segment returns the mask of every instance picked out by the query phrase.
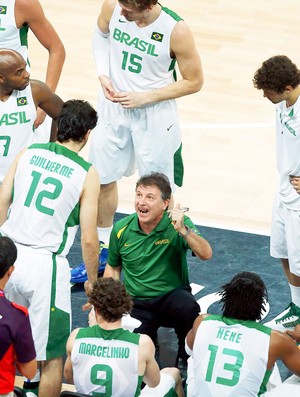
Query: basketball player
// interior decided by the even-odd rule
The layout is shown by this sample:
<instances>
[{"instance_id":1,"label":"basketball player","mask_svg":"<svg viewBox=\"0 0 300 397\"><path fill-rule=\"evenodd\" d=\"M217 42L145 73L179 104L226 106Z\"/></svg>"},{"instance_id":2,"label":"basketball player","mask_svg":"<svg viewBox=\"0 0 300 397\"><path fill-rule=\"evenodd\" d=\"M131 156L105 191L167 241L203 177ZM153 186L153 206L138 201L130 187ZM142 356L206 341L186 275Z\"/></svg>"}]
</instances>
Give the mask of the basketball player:
<instances>
[{"instance_id":1,"label":"basketball player","mask_svg":"<svg viewBox=\"0 0 300 397\"><path fill-rule=\"evenodd\" d=\"M75 329L71 334L67 343L67 358L64 371L65 378L70 382L74 382L77 392L92 395L115 396L151 396L155 397L172 396L171 392L180 397L184 397L179 370L175 368L166 368L160 372L158 365L154 358L155 347L148 335L136 334L122 328L121 322L123 315L130 312L132 305L131 297L127 293L123 284L112 278L99 278L94 285L89 301L93 305L97 323L93 327ZM142 380L148 385L141 392Z\"/></svg>"},{"instance_id":2,"label":"basketball player","mask_svg":"<svg viewBox=\"0 0 300 397\"><path fill-rule=\"evenodd\" d=\"M86 101L72 100L65 103L58 118L57 143L33 144L19 154L5 177L0 192L0 233L11 238L17 244L18 254L15 269L6 287L8 298L28 308L38 361L42 363L42 371L38 397L59 397L61 389L63 357L71 323L71 309L69 267L66 257L75 237L79 224L81 228L81 237L82 253L87 267L88 277L85 287L88 295L97 276L99 246L96 227L97 204L99 192L99 178L94 168L77 154L85 146L90 132L97 124L97 113Z\"/></svg>"},{"instance_id":3,"label":"basketball player","mask_svg":"<svg viewBox=\"0 0 300 397\"><path fill-rule=\"evenodd\" d=\"M54 93L58 84L65 58L65 50L62 42L57 33L45 15L41 5L38 0L2 0L0 7L0 20L1 24L0 35L0 48L12 49L18 52L22 55L29 67L28 50L28 30L30 29L49 54L45 82ZM44 121L46 114L41 108L38 108L36 118L34 124L35 129Z\"/></svg>"},{"instance_id":4,"label":"basketball player","mask_svg":"<svg viewBox=\"0 0 300 397\"><path fill-rule=\"evenodd\" d=\"M57 95L53 93L47 85L37 80L30 80L30 75L26 69L26 63L24 59L18 52L9 49L0 49L0 108L1 112L0 119L0 185L14 160L21 149L31 144L34 137L34 130L33 126L36 115L36 108L39 107L45 111L51 118L56 119L62 108L63 102Z\"/></svg>"},{"instance_id":5,"label":"basketball player","mask_svg":"<svg viewBox=\"0 0 300 397\"><path fill-rule=\"evenodd\" d=\"M98 18L97 28L92 41L98 76L102 89L99 96L98 112L103 122L97 125L91 144L89 158L98 171L102 182L101 192L99 198L98 221L98 237L104 244L101 257L107 256L107 247L115 213L118 204L117 181L123 177L132 175L135 171L136 165L140 176L154 171L165 173L170 181L174 193L175 185L182 186L183 180L182 143L175 98L195 93L202 88L203 78L201 63L192 34L186 23L174 12L164 7L156 0L105 0ZM72 282L84 281L84 265L72 270ZM182 78L176 81L175 65L177 61Z\"/></svg>"}]
</instances>

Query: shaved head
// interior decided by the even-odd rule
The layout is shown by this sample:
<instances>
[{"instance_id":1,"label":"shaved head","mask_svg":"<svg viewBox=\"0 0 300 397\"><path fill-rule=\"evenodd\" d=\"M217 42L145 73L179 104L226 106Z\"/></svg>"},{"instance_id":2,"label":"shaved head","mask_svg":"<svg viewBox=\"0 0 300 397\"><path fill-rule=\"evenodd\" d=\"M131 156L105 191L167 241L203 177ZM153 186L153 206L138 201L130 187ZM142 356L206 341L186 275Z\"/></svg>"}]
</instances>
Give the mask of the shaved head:
<instances>
[{"instance_id":1,"label":"shaved head","mask_svg":"<svg viewBox=\"0 0 300 397\"><path fill-rule=\"evenodd\" d=\"M14 65L19 64L26 63L22 56L16 51L9 49L0 49L0 74L5 73L6 69L11 66Z\"/></svg>"},{"instance_id":2,"label":"shaved head","mask_svg":"<svg viewBox=\"0 0 300 397\"><path fill-rule=\"evenodd\" d=\"M26 69L26 62L22 56L18 52L11 49L0 49L0 85L1 97L2 99L6 97L14 90L24 90L29 83L29 79L30 75Z\"/></svg>"}]
</instances>

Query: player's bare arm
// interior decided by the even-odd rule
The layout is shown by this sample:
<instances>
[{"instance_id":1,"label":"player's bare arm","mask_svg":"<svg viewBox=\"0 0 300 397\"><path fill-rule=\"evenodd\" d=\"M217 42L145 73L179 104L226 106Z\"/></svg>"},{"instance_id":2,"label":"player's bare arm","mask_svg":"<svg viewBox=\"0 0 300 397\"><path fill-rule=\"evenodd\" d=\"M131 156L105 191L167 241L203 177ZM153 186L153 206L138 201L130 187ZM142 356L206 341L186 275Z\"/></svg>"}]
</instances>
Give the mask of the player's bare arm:
<instances>
[{"instance_id":1,"label":"player's bare arm","mask_svg":"<svg viewBox=\"0 0 300 397\"><path fill-rule=\"evenodd\" d=\"M15 6L16 24L17 22L18 29L26 23L39 41L49 54L47 67L46 71L45 82L53 92L55 92L61 75L62 69L65 59L65 49L63 44L55 30L45 15L43 10L38 0L17 0ZM42 124L47 114L41 109L37 108L37 117L34 124L35 129Z\"/></svg>"},{"instance_id":2,"label":"player's bare arm","mask_svg":"<svg viewBox=\"0 0 300 397\"><path fill-rule=\"evenodd\" d=\"M42 8L38 0L17 0L15 8L16 20L18 28L19 28L26 23L43 46L49 52L49 56L45 82L54 93L58 84L65 58L65 50L63 44L55 30L46 17Z\"/></svg>"},{"instance_id":3,"label":"player's bare arm","mask_svg":"<svg viewBox=\"0 0 300 397\"><path fill-rule=\"evenodd\" d=\"M154 345L152 341L148 335L140 334L139 353L139 375L145 374L143 380L149 387L155 387L159 384L160 380L160 371L157 363L155 359L155 349Z\"/></svg>"},{"instance_id":4,"label":"player's bare arm","mask_svg":"<svg viewBox=\"0 0 300 397\"><path fill-rule=\"evenodd\" d=\"M98 199L100 191L99 177L96 171L93 167L90 167L86 179L80 201L80 219L81 235L82 255L86 268L88 279L86 282L85 287L86 294L88 295L92 289L93 283L97 280L98 270L99 244L97 229L97 222L96 224L97 217Z\"/></svg>"},{"instance_id":5,"label":"player's bare arm","mask_svg":"<svg viewBox=\"0 0 300 397\"><path fill-rule=\"evenodd\" d=\"M20 158L23 154L26 149L23 149L17 156L8 171L5 177L1 186L0 187L0 226L2 226L5 221L6 221L8 213L9 208L12 202L13 193L13 189L14 179L18 163Z\"/></svg>"},{"instance_id":6,"label":"player's bare arm","mask_svg":"<svg viewBox=\"0 0 300 397\"><path fill-rule=\"evenodd\" d=\"M288 369L294 373L295 375L300 376L300 351L297 346L295 342L287 335L279 331L272 330L269 351L268 369L271 369L277 359L280 359Z\"/></svg>"},{"instance_id":7,"label":"player's bare arm","mask_svg":"<svg viewBox=\"0 0 300 397\"><path fill-rule=\"evenodd\" d=\"M186 343L190 350L193 350L193 347L195 338L197 331L197 330L203 319L203 318L207 316L207 314L203 315L199 315L195 320L192 328L188 333L186 337Z\"/></svg>"},{"instance_id":8,"label":"player's bare arm","mask_svg":"<svg viewBox=\"0 0 300 397\"><path fill-rule=\"evenodd\" d=\"M63 105L62 99L51 91L49 87L44 83L38 80L32 80L30 81L33 97L36 107L41 107L51 118L56 119L60 113Z\"/></svg>"},{"instance_id":9,"label":"player's bare arm","mask_svg":"<svg viewBox=\"0 0 300 397\"><path fill-rule=\"evenodd\" d=\"M73 330L70 335L67 342L66 346L67 358L65 362L64 371L64 376L65 378L68 382L73 384L74 383L73 378L73 368L71 358L71 353L73 348L74 342L79 330L79 328L78 328L74 330Z\"/></svg>"}]
</instances>

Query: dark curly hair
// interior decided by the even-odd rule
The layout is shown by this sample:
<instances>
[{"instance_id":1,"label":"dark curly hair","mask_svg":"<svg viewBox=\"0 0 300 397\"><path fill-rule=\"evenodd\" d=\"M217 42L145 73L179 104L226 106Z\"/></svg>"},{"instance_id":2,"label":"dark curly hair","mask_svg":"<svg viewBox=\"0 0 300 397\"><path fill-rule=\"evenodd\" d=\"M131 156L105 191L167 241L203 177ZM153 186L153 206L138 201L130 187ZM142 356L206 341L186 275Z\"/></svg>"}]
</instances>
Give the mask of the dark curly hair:
<instances>
[{"instance_id":1,"label":"dark curly hair","mask_svg":"<svg viewBox=\"0 0 300 397\"><path fill-rule=\"evenodd\" d=\"M89 301L94 307L95 311L105 320L108 322L114 322L121 319L124 314L130 313L133 304L130 295L126 291L124 285L119 281L112 278L100 278L95 281L89 300Z\"/></svg>"},{"instance_id":2,"label":"dark curly hair","mask_svg":"<svg viewBox=\"0 0 300 397\"><path fill-rule=\"evenodd\" d=\"M78 142L82 142L88 130L92 129L96 126L98 118L97 112L95 110L87 101L81 100L69 100L64 103L60 115L58 116L57 123L58 130L57 133L57 140L61 143L71 140Z\"/></svg>"},{"instance_id":3,"label":"dark curly hair","mask_svg":"<svg viewBox=\"0 0 300 397\"><path fill-rule=\"evenodd\" d=\"M267 291L264 283L260 277L257 274L249 272L242 272L235 275L230 282L222 286L220 292L222 297L220 302L223 303L223 316L241 320L251 320L255 321L261 319L262 312L265 308L265 303L267 299Z\"/></svg>"},{"instance_id":4,"label":"dark curly hair","mask_svg":"<svg viewBox=\"0 0 300 397\"><path fill-rule=\"evenodd\" d=\"M156 5L158 2L158 0L119 0L119 3L126 5L131 5L133 6L140 11L146 10L146 9L152 5Z\"/></svg>"},{"instance_id":5,"label":"dark curly hair","mask_svg":"<svg viewBox=\"0 0 300 397\"><path fill-rule=\"evenodd\" d=\"M137 181L136 186L136 191L139 186L156 186L161 192L162 200L165 200L170 199L172 191L169 180L167 176L161 173L155 172L154 172L144 175Z\"/></svg>"},{"instance_id":6,"label":"dark curly hair","mask_svg":"<svg viewBox=\"0 0 300 397\"><path fill-rule=\"evenodd\" d=\"M254 87L258 89L267 90L272 90L278 93L283 93L288 85L293 88L297 87L300 83L300 72L296 65L285 55L278 55L270 58L262 63L262 65L255 73L253 80Z\"/></svg>"},{"instance_id":7,"label":"dark curly hair","mask_svg":"<svg viewBox=\"0 0 300 397\"><path fill-rule=\"evenodd\" d=\"M17 249L13 241L8 237L4 236L0 236L0 279L2 279L10 267L13 266L16 260L17 256Z\"/></svg>"}]
</instances>

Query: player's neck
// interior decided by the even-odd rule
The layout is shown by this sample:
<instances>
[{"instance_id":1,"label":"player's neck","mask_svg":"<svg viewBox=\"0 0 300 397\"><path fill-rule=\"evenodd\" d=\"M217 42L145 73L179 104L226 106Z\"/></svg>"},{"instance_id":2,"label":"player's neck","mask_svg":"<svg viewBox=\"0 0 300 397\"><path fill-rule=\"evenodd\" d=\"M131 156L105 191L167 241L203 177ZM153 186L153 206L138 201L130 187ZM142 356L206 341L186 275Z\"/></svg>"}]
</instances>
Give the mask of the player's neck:
<instances>
[{"instance_id":1,"label":"player's neck","mask_svg":"<svg viewBox=\"0 0 300 397\"><path fill-rule=\"evenodd\" d=\"M300 85L298 85L291 93L287 99L286 100L286 104L287 108L295 104L299 97L300 93Z\"/></svg>"},{"instance_id":2,"label":"player's neck","mask_svg":"<svg viewBox=\"0 0 300 397\"><path fill-rule=\"evenodd\" d=\"M6 102L10 97L13 91L13 90L9 89L11 90L4 89L6 88L1 87L0 90L0 101L2 102Z\"/></svg>"},{"instance_id":3,"label":"player's neck","mask_svg":"<svg viewBox=\"0 0 300 397\"><path fill-rule=\"evenodd\" d=\"M137 25L141 28L148 26L154 22L159 16L161 12L161 6L160 4L156 4L149 10L144 18L140 20L135 21Z\"/></svg>"},{"instance_id":4,"label":"player's neck","mask_svg":"<svg viewBox=\"0 0 300 397\"><path fill-rule=\"evenodd\" d=\"M56 143L61 145L72 151L76 152L74 153L79 153L80 150L84 147L85 143L81 142L75 142L71 140L69 140L69 141L61 143L57 141L56 142Z\"/></svg>"},{"instance_id":5,"label":"player's neck","mask_svg":"<svg viewBox=\"0 0 300 397\"><path fill-rule=\"evenodd\" d=\"M103 329L106 330L113 330L117 329L122 328L121 320L120 320L113 322L108 322L98 317L97 320L98 325Z\"/></svg>"}]
</instances>

